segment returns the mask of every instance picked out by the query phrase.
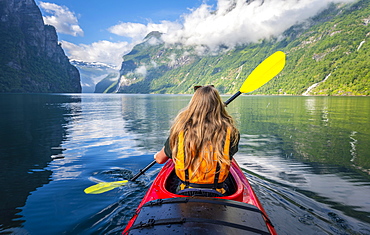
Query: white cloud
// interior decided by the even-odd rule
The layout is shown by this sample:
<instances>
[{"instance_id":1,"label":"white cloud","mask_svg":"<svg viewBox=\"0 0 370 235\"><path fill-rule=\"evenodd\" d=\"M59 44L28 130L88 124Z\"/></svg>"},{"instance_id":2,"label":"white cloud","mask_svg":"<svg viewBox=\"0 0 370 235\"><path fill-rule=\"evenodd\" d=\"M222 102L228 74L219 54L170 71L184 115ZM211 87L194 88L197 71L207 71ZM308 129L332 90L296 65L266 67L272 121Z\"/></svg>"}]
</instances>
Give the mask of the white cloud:
<instances>
[{"instance_id":1,"label":"white cloud","mask_svg":"<svg viewBox=\"0 0 370 235\"><path fill-rule=\"evenodd\" d=\"M147 71L147 70L146 66L143 65L135 69L134 73L137 74L142 75L140 76L146 77Z\"/></svg>"},{"instance_id":2,"label":"white cloud","mask_svg":"<svg viewBox=\"0 0 370 235\"><path fill-rule=\"evenodd\" d=\"M112 33L120 36L132 38L133 43L134 42L141 42L146 35L153 31L158 31L163 33L167 33L171 31L177 30L181 28L181 25L177 23L168 21L163 21L159 24L149 23L145 25L146 24L134 23L121 23L116 25L109 28L108 31Z\"/></svg>"},{"instance_id":3,"label":"white cloud","mask_svg":"<svg viewBox=\"0 0 370 235\"><path fill-rule=\"evenodd\" d=\"M220 45L224 45L231 47L238 45L252 42L256 42L261 39L280 35L287 29L297 23L302 22L315 15L327 7L329 3L350 2L354 0L283 0L257 0L250 2L243 0L218 0L216 10L211 6L204 4L190 13L183 16L183 23L180 29L170 31L162 37L167 43L182 43L185 45L191 45L196 46L205 45L213 51L217 51Z\"/></svg>"},{"instance_id":4,"label":"white cloud","mask_svg":"<svg viewBox=\"0 0 370 235\"><path fill-rule=\"evenodd\" d=\"M105 63L110 65L119 66L122 62L122 55L126 54L132 50L133 44L126 42L118 42L116 43L104 40L103 41L99 41L88 45L82 44L77 45L66 41L62 41L62 46L69 56L70 60L71 59L81 60L87 62L100 62Z\"/></svg>"},{"instance_id":5,"label":"white cloud","mask_svg":"<svg viewBox=\"0 0 370 235\"><path fill-rule=\"evenodd\" d=\"M67 34L75 36L83 36L84 34L83 30L81 28L78 24L78 20L74 13L70 11L67 7L58 5L53 3L41 2L40 1L39 6L48 14L47 16L43 16L44 23L46 24L53 25L56 29L58 33Z\"/></svg>"}]
</instances>

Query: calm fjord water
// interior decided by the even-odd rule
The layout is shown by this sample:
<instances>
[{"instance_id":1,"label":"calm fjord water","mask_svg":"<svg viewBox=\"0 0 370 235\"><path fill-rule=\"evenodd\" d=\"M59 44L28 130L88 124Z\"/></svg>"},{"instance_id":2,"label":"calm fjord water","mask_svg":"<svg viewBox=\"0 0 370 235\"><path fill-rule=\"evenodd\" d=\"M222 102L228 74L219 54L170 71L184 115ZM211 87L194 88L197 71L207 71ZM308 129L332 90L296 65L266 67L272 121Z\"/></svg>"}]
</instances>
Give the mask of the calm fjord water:
<instances>
[{"instance_id":1,"label":"calm fjord water","mask_svg":"<svg viewBox=\"0 0 370 235\"><path fill-rule=\"evenodd\" d=\"M0 233L11 234L120 234L162 165L157 164L136 182L99 195L86 195L83 190L97 182L127 179L151 162L153 154L161 148L167 136L171 122L179 110L188 104L190 96L182 95L150 95L52 94L47 95L31 94L0 94ZM242 96L229 105L228 111L236 120L241 133L239 152L235 156L267 211L279 234L370 234L370 97L300 97Z\"/></svg>"}]
</instances>

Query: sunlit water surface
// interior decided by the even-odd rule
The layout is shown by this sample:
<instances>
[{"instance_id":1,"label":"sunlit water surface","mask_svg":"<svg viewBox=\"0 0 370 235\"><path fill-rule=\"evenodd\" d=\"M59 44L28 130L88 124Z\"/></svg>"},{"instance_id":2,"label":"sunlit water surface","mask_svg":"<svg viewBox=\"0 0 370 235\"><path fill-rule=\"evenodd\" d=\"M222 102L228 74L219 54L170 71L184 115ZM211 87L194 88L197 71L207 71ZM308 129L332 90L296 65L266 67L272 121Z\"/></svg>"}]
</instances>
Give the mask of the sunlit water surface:
<instances>
[{"instance_id":1,"label":"sunlit water surface","mask_svg":"<svg viewBox=\"0 0 370 235\"><path fill-rule=\"evenodd\" d=\"M152 161L154 153L160 149L167 137L171 122L181 108L187 106L190 96L157 95L105 95L93 94L71 95L37 95L3 94L0 98L0 186L2 190L0 197L0 233L11 234L120 234L162 165L155 165L135 182L102 194L90 195L84 193L83 189L102 181L114 181L128 179ZM231 103L227 109L236 120L241 134L240 148L235 158L243 169L279 234L370 234L370 179L369 175L370 161L370 97L281 97L243 96Z\"/></svg>"}]
</instances>

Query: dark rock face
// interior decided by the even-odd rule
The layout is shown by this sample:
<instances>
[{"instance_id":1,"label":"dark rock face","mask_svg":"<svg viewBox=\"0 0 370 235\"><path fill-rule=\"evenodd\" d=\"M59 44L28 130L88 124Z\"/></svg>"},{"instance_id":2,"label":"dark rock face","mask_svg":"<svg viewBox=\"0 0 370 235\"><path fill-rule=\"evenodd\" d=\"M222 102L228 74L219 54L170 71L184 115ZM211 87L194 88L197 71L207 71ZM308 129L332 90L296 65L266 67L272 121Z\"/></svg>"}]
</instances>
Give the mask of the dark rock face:
<instances>
[{"instance_id":1,"label":"dark rock face","mask_svg":"<svg viewBox=\"0 0 370 235\"><path fill-rule=\"evenodd\" d=\"M69 61L58 41L57 35L54 27L49 25L44 25L41 13L34 0L0 0L0 92L72 92L77 93L81 92L80 77L78 70Z\"/></svg>"}]
</instances>

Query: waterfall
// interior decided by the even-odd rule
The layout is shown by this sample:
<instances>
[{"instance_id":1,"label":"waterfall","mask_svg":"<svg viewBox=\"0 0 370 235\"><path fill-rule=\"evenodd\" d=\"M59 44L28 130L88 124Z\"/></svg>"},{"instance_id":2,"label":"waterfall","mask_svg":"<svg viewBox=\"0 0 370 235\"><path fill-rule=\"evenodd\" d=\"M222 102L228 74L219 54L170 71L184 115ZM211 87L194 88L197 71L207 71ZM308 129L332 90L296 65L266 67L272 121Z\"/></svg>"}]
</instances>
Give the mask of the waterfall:
<instances>
[{"instance_id":1,"label":"waterfall","mask_svg":"<svg viewBox=\"0 0 370 235\"><path fill-rule=\"evenodd\" d=\"M311 90L312 90L316 87L323 82L325 82L331 75L331 73L327 75L324 80L321 81L310 86L302 95L304 96L308 96L310 94Z\"/></svg>"}]
</instances>

